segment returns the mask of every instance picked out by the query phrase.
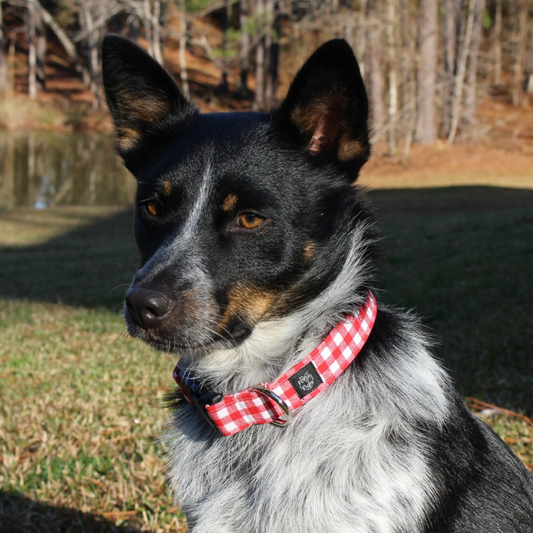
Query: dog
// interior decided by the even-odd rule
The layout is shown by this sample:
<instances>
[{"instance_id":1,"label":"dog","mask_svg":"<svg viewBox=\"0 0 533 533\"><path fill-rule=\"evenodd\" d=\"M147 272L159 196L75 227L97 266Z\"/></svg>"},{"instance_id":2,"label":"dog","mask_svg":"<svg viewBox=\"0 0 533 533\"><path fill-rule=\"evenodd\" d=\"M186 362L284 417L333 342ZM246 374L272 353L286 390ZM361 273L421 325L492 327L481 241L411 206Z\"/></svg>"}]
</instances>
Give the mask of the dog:
<instances>
[{"instance_id":1,"label":"dog","mask_svg":"<svg viewBox=\"0 0 533 533\"><path fill-rule=\"evenodd\" d=\"M522 464L490 428L470 414L445 373L430 353L430 343L415 316L376 303L374 280L377 235L372 211L356 182L360 169L369 157L368 100L358 64L347 42L333 39L320 47L299 70L282 104L270 113L244 112L202 114L183 95L169 74L140 48L120 36L107 35L103 44L103 75L106 98L115 126L118 152L138 182L135 204L135 235L143 263L125 297L125 317L131 335L180 358L174 374L178 385L166 438L169 451L169 480L193 533L529 533L533 532L533 479Z\"/></svg>"}]
</instances>

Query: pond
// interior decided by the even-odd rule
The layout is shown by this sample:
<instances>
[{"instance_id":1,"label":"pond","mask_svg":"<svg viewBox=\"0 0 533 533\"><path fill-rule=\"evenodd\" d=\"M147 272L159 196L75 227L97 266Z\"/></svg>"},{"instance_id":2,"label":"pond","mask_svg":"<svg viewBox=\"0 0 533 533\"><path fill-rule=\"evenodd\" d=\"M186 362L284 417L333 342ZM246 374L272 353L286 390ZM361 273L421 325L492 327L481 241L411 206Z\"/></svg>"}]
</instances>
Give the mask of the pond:
<instances>
[{"instance_id":1,"label":"pond","mask_svg":"<svg viewBox=\"0 0 533 533\"><path fill-rule=\"evenodd\" d=\"M124 168L114 150L112 136L94 133L36 132L10 132L2 131L0 135L0 209L10 209L20 207L33 207L37 209L63 205L116 205L132 203L135 192L135 180Z\"/></svg>"}]
</instances>

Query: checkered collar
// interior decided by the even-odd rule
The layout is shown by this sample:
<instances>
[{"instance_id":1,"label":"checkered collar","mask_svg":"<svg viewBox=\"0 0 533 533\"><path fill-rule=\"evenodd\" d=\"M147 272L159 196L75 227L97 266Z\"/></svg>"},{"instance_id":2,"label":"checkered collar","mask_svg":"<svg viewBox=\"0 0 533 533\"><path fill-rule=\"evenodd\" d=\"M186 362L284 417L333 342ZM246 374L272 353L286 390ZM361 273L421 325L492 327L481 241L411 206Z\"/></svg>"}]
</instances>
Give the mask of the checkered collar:
<instances>
[{"instance_id":1,"label":"checkered collar","mask_svg":"<svg viewBox=\"0 0 533 533\"><path fill-rule=\"evenodd\" d=\"M337 379L359 354L370 334L376 318L377 306L374 296L369 292L366 302L355 315L349 315L333 329L321 343L306 357L273 382L259 384L232 395L225 395L202 392L178 362L174 370L174 378L190 404L194 405L209 424L225 436L230 436L256 424L270 423L281 426L288 424L294 411L326 389Z\"/></svg>"}]
</instances>

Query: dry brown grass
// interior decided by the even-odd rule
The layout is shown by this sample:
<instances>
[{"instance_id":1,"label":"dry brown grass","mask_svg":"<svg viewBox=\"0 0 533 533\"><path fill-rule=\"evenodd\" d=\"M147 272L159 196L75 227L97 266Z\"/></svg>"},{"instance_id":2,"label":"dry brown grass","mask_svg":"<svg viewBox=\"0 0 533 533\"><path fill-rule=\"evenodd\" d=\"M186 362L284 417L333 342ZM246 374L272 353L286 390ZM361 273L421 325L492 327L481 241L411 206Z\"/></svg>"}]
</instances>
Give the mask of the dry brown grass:
<instances>
[{"instance_id":1,"label":"dry brown grass","mask_svg":"<svg viewBox=\"0 0 533 533\"><path fill-rule=\"evenodd\" d=\"M120 318L108 312L79 309L53 304L32 304L8 301L0 312L0 323L4 332L0 349L1 380L0 394L3 399L0 409L0 484L5 492L25 494L33 501L46 502L49 521L46 531L56 531L52 525L63 513L64 506L83 512L101 515L110 525L123 523L151 531L183 531L183 521L165 486L164 466L158 441L164 422L164 412L161 408L165 387L171 387L173 361L125 338ZM0 508L0 524L7 519ZM76 531L94 531L90 527Z\"/></svg>"}]
</instances>

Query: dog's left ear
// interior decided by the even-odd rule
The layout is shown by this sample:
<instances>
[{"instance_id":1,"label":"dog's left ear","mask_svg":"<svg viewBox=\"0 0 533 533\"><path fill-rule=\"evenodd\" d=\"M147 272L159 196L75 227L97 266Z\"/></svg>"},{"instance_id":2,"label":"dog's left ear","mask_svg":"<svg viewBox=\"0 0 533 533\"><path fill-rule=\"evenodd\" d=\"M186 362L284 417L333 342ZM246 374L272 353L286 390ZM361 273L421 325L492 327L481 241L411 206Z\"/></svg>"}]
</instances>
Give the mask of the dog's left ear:
<instances>
[{"instance_id":1,"label":"dog's left ear","mask_svg":"<svg viewBox=\"0 0 533 533\"><path fill-rule=\"evenodd\" d=\"M342 165L356 172L367 161L370 151L368 124L368 99L357 61L350 46L343 39L334 39L324 44L310 57L297 74L290 88L287 96L279 108L272 113L272 125L279 135L293 137L312 156L332 158Z\"/></svg>"},{"instance_id":2,"label":"dog's left ear","mask_svg":"<svg viewBox=\"0 0 533 533\"><path fill-rule=\"evenodd\" d=\"M114 34L109 34L104 37L102 48L102 70L106 101L114 121L117 138L117 148L127 167L134 173L145 157L157 144L162 134L170 128L183 128L189 119L197 112L197 108L184 97L171 76L156 61L137 45L125 38Z\"/></svg>"}]
</instances>

